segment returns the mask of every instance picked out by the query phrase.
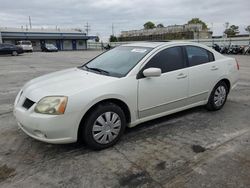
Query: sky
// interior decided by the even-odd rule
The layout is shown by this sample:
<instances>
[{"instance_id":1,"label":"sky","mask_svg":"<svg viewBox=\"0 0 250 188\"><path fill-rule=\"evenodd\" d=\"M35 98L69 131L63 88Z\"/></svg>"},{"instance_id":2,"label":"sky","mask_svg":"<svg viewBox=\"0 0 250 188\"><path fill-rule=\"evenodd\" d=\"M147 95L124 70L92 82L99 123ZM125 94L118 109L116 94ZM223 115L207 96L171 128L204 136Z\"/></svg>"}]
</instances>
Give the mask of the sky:
<instances>
[{"instance_id":1,"label":"sky","mask_svg":"<svg viewBox=\"0 0 250 188\"><path fill-rule=\"evenodd\" d=\"M197 17L204 21L214 33L214 35L221 35L225 29L225 22L239 26L241 34L246 33L244 29L247 25L250 25L250 0L176 0L172 1L168 0L0 0L0 27L19 27L28 25L30 15L33 28L56 28L56 26L60 28L77 28L84 29L87 22L90 24L90 35L98 35L105 42L112 33L112 23L114 30L114 34L118 36L122 30L142 29L145 22L152 21L157 24L161 23L165 25L184 24L192 18Z\"/></svg>"}]
</instances>

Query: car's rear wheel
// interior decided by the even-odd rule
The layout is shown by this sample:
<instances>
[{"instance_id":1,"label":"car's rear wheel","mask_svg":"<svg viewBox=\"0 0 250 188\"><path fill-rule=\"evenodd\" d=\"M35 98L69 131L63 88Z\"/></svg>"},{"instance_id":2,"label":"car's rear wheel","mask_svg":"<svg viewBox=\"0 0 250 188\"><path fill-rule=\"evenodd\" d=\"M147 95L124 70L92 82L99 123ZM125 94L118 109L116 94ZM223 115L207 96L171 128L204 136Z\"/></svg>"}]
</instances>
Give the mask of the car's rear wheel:
<instances>
[{"instance_id":1,"label":"car's rear wheel","mask_svg":"<svg viewBox=\"0 0 250 188\"><path fill-rule=\"evenodd\" d=\"M13 56L17 56L18 55L17 51L13 51L12 54Z\"/></svg>"},{"instance_id":2,"label":"car's rear wheel","mask_svg":"<svg viewBox=\"0 0 250 188\"><path fill-rule=\"evenodd\" d=\"M103 149L109 147L113 145L119 140L123 133L125 129L126 125L126 119L123 110L118 106L112 103L105 103L97 106L89 115L86 120L86 121L83 126L84 126L82 130L83 132L82 137L83 135L83 139L88 146L93 149Z\"/></svg>"},{"instance_id":3,"label":"car's rear wheel","mask_svg":"<svg viewBox=\"0 0 250 188\"><path fill-rule=\"evenodd\" d=\"M221 109L224 105L227 99L227 97L229 89L225 82L221 81L222 82L217 83L210 95L208 102L206 106L208 110L213 110L213 111Z\"/></svg>"}]
</instances>

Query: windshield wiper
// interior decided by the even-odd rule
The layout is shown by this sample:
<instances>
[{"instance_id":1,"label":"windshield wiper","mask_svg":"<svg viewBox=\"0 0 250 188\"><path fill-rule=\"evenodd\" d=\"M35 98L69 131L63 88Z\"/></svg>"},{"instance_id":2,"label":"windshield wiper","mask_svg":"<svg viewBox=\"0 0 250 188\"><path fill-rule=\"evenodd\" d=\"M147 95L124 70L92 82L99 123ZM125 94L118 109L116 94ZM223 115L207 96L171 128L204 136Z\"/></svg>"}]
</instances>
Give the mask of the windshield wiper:
<instances>
[{"instance_id":1,"label":"windshield wiper","mask_svg":"<svg viewBox=\"0 0 250 188\"><path fill-rule=\"evenodd\" d=\"M109 75L110 73L107 71L99 68L95 68L89 67L87 65L83 66L85 67L89 70L92 70L97 72L102 73Z\"/></svg>"}]
</instances>

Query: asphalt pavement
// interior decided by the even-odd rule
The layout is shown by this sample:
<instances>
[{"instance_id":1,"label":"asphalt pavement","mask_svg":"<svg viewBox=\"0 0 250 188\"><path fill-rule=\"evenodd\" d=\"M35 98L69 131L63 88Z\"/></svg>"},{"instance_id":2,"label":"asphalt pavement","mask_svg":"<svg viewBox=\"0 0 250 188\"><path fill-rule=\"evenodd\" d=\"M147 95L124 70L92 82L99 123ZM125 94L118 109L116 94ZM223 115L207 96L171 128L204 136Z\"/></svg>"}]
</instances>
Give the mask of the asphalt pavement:
<instances>
[{"instance_id":1,"label":"asphalt pavement","mask_svg":"<svg viewBox=\"0 0 250 188\"><path fill-rule=\"evenodd\" d=\"M12 113L15 96L25 82L38 76L51 72L80 65L86 62L93 57L101 53L100 51L77 51L75 52L41 53L42 52L28 53L16 57L10 56L0 56L0 187L6 188L11 187L80 187L88 188L111 187L188 187L192 188L209 187L215 188L220 187L250 187L250 56L235 56L240 64L240 80L237 87L230 93L227 102L222 110L214 112L209 112L203 107L198 107L148 122L127 130L121 141L113 147L100 151L93 151L80 144L55 145L39 142L29 137L17 128L17 124Z\"/></svg>"}]
</instances>

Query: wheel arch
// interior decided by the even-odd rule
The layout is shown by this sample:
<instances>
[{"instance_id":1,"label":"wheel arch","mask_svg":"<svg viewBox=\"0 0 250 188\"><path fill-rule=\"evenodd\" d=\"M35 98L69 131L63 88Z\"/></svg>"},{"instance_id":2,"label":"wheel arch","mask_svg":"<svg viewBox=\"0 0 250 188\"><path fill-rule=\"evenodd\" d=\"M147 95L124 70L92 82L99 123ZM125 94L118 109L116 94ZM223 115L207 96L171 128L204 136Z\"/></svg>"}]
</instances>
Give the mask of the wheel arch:
<instances>
[{"instance_id":1,"label":"wheel arch","mask_svg":"<svg viewBox=\"0 0 250 188\"><path fill-rule=\"evenodd\" d=\"M90 107L83 116L78 127L77 138L78 141L81 136L82 128L84 124L84 122L90 113L92 113L97 106L102 104L105 103L111 103L115 104L120 107L123 111L125 115L126 119L126 123L130 123L131 121L131 114L130 110L128 106L125 102L120 99L114 98L108 98L97 102Z\"/></svg>"},{"instance_id":2,"label":"wheel arch","mask_svg":"<svg viewBox=\"0 0 250 188\"><path fill-rule=\"evenodd\" d=\"M223 82L227 85L228 93L230 92L231 88L231 84L229 79L225 78L221 79L218 83L217 81L217 85L219 82Z\"/></svg>"},{"instance_id":3,"label":"wheel arch","mask_svg":"<svg viewBox=\"0 0 250 188\"><path fill-rule=\"evenodd\" d=\"M228 94L230 92L231 88L231 84L230 79L229 79L226 77L222 77L216 81L213 85L213 88L212 86L209 92L208 91L207 102L209 100L209 96L210 97L213 90L216 85L220 82L225 82L226 86L227 84L228 90Z\"/></svg>"}]
</instances>

